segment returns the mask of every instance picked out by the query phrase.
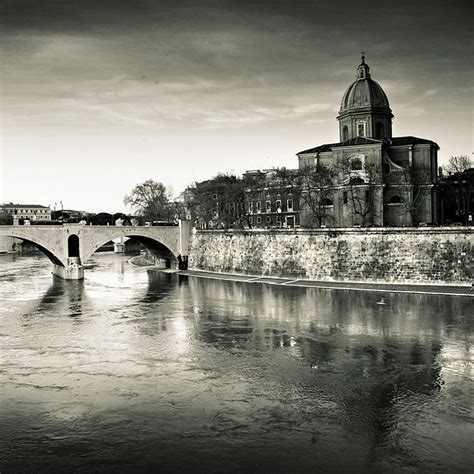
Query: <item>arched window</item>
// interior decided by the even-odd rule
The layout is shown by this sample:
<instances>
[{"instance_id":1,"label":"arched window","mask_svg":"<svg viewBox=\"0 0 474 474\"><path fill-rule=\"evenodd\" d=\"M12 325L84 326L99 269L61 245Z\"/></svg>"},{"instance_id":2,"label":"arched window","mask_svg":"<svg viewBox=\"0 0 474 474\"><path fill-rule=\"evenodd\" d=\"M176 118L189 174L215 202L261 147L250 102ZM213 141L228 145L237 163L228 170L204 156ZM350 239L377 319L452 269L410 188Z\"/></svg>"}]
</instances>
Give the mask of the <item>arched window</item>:
<instances>
[{"instance_id":1,"label":"arched window","mask_svg":"<svg viewBox=\"0 0 474 474\"><path fill-rule=\"evenodd\" d=\"M321 203L323 207L324 205L325 207L329 206L333 206L333 204L332 200L328 198L324 198Z\"/></svg>"},{"instance_id":2,"label":"arched window","mask_svg":"<svg viewBox=\"0 0 474 474\"><path fill-rule=\"evenodd\" d=\"M69 236L68 241L68 257L79 257L79 238L77 235L73 234Z\"/></svg>"},{"instance_id":3,"label":"arched window","mask_svg":"<svg viewBox=\"0 0 474 474\"><path fill-rule=\"evenodd\" d=\"M381 123L377 123L376 126L376 138L384 138L385 133L384 129L384 125Z\"/></svg>"},{"instance_id":4,"label":"arched window","mask_svg":"<svg viewBox=\"0 0 474 474\"><path fill-rule=\"evenodd\" d=\"M388 204L393 204L393 205L397 204L401 204L403 202L401 197L397 195L396 195L394 196L393 196L389 199Z\"/></svg>"},{"instance_id":5,"label":"arched window","mask_svg":"<svg viewBox=\"0 0 474 474\"><path fill-rule=\"evenodd\" d=\"M348 127L346 126L344 126L342 131L343 141L345 141L349 139Z\"/></svg>"},{"instance_id":6,"label":"arched window","mask_svg":"<svg viewBox=\"0 0 474 474\"><path fill-rule=\"evenodd\" d=\"M358 122L357 125L357 135L360 137L364 137L366 136L365 129L365 122Z\"/></svg>"}]
</instances>

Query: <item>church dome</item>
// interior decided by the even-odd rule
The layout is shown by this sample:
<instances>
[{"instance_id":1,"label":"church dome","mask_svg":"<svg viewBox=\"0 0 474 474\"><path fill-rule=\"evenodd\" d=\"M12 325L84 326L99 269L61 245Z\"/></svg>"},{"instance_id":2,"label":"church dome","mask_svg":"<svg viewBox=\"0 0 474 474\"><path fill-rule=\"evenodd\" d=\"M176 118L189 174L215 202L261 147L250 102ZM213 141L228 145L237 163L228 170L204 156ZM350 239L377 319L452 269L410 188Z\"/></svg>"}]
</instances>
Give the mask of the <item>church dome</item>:
<instances>
[{"instance_id":1,"label":"church dome","mask_svg":"<svg viewBox=\"0 0 474 474\"><path fill-rule=\"evenodd\" d=\"M381 86L370 77L370 68L365 62L365 56L362 54L362 63L358 66L356 79L349 87L344 94L342 99L341 106L337 120L339 121L340 137L341 143L359 137L374 139L388 139L392 137L392 121L393 115L386 95Z\"/></svg>"},{"instance_id":2,"label":"church dome","mask_svg":"<svg viewBox=\"0 0 474 474\"><path fill-rule=\"evenodd\" d=\"M380 85L370 77L370 68L365 62L365 57L362 55L362 63L359 65L358 70L357 79L349 87L344 94L341 103L340 113L343 114L346 112L369 108L372 109L386 109L390 110L389 102L385 93Z\"/></svg>"}]
</instances>

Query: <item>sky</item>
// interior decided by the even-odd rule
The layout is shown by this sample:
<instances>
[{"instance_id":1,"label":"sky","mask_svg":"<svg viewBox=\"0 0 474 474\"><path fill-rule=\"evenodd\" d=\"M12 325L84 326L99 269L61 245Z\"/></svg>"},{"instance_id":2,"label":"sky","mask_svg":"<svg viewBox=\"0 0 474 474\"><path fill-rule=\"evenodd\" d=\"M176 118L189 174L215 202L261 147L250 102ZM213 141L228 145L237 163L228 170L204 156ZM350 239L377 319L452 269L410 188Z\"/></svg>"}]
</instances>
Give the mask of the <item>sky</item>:
<instances>
[{"instance_id":1,"label":"sky","mask_svg":"<svg viewBox=\"0 0 474 474\"><path fill-rule=\"evenodd\" d=\"M1 66L0 73L0 202L40 204L94 212L127 212L122 199L136 185L150 178L164 183L177 195L193 182L207 179L221 172L240 174L246 170L285 166L296 169L298 151L339 140L337 115L342 95L354 79L363 50L373 78L385 89L394 115L393 136L412 135L433 140L440 145L439 160L441 165L451 156L472 154L472 2L464 0L399 0L395 2L340 0L285 1L273 0L1 0L0 13Z\"/></svg>"}]
</instances>

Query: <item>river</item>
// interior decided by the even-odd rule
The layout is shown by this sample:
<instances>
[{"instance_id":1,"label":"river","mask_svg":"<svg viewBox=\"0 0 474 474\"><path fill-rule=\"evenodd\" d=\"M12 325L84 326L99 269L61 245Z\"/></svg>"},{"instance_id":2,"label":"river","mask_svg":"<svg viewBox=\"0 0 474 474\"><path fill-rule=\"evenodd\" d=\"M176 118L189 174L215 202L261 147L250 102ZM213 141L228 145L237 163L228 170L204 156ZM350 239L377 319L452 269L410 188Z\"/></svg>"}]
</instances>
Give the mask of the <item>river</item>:
<instances>
[{"instance_id":1,"label":"river","mask_svg":"<svg viewBox=\"0 0 474 474\"><path fill-rule=\"evenodd\" d=\"M286 472L471 472L474 466L472 298L386 293L384 305L378 293L277 286L183 277L131 266L127 256L103 253L95 255L86 269L84 282L52 281L49 261L41 256L0 256L0 472Z\"/></svg>"}]
</instances>

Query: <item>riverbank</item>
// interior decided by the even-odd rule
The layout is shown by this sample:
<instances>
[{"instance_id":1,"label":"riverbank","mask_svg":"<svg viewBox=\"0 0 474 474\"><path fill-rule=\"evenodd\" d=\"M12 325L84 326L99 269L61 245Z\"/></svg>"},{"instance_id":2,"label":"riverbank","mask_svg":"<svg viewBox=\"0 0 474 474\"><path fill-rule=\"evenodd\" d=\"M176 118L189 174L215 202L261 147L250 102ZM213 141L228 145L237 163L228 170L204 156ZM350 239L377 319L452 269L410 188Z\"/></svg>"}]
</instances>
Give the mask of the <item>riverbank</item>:
<instances>
[{"instance_id":1,"label":"riverbank","mask_svg":"<svg viewBox=\"0 0 474 474\"><path fill-rule=\"evenodd\" d=\"M129 259L128 262L129 263L134 266L142 267L155 266L155 262L154 260L149 258L145 255L138 255Z\"/></svg>"},{"instance_id":2,"label":"riverbank","mask_svg":"<svg viewBox=\"0 0 474 474\"><path fill-rule=\"evenodd\" d=\"M357 282L353 281L337 282L303 279L295 279L280 277L273 277L249 275L230 273L224 273L196 270L187 270L185 271L176 271L177 274L192 277L213 279L249 283L256 283L283 286L291 286L296 287L345 290L388 293L402 293L436 295L455 296L473 297L472 287L468 285L439 285L417 284L378 283L372 282ZM163 271L157 268L156 271Z\"/></svg>"}]
</instances>

